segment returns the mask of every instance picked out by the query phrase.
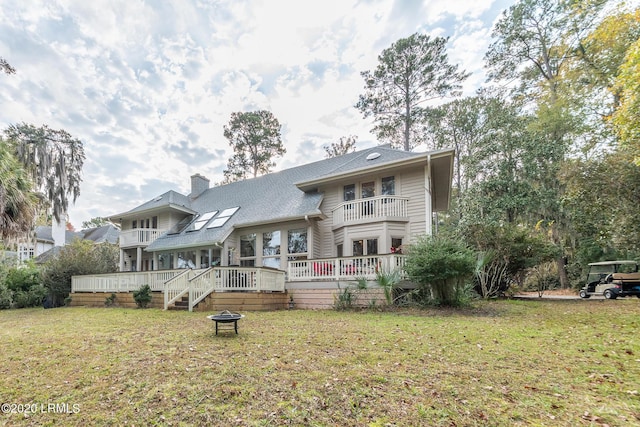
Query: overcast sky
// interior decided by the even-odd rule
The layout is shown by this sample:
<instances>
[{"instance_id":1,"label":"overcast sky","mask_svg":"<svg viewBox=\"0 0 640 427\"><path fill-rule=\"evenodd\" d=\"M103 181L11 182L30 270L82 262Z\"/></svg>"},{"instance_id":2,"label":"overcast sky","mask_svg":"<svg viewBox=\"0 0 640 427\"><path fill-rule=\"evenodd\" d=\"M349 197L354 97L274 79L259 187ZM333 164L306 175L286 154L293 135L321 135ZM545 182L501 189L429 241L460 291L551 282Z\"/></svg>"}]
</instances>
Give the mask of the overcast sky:
<instances>
[{"instance_id":1,"label":"overcast sky","mask_svg":"<svg viewBox=\"0 0 640 427\"><path fill-rule=\"evenodd\" d=\"M222 131L232 112L269 109L282 124L282 138L288 153L277 161L277 170L324 158L323 147L343 136L357 135L360 150L377 144L369 122L354 108L364 84L359 72L376 68L378 54L397 40L417 32L450 38L448 49L450 60L472 74L463 87L466 94L471 94L484 82L483 57L489 44L492 25L513 0L315 0L177 0L171 1L137 0L2 0L0 7L0 54L18 71L13 75L0 74L0 128L23 122L65 130L84 143L86 154L80 197L69 213L71 223L78 229L85 220L124 212L171 189L188 195L190 175L200 173L219 183L231 151Z\"/></svg>"}]
</instances>

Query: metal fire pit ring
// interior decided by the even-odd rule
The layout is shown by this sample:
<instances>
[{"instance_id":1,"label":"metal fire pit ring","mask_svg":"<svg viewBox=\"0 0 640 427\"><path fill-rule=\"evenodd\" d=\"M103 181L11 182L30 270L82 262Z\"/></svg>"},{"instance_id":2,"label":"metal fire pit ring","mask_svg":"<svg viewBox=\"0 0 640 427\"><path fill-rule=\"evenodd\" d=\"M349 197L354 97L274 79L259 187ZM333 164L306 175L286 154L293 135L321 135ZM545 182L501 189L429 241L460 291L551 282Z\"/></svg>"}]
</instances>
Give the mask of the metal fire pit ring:
<instances>
[{"instance_id":1,"label":"metal fire pit ring","mask_svg":"<svg viewBox=\"0 0 640 427\"><path fill-rule=\"evenodd\" d=\"M222 311L222 312L212 315L207 316L207 318L215 322L215 332L218 336L219 326L220 324L225 325L233 323L233 328L236 334L238 333L237 321L245 317L244 315L226 310Z\"/></svg>"}]
</instances>

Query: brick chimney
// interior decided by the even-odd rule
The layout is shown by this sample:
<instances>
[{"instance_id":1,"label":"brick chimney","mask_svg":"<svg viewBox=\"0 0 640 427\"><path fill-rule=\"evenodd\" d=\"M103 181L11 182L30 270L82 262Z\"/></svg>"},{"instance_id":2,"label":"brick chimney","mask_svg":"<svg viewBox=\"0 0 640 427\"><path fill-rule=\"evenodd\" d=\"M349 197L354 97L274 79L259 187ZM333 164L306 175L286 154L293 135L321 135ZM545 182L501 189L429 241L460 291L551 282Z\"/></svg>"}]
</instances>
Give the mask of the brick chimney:
<instances>
[{"instance_id":1,"label":"brick chimney","mask_svg":"<svg viewBox=\"0 0 640 427\"><path fill-rule=\"evenodd\" d=\"M203 176L197 173L191 176L191 192L189 196L192 198L197 198L200 194L209 189L210 180Z\"/></svg>"}]
</instances>

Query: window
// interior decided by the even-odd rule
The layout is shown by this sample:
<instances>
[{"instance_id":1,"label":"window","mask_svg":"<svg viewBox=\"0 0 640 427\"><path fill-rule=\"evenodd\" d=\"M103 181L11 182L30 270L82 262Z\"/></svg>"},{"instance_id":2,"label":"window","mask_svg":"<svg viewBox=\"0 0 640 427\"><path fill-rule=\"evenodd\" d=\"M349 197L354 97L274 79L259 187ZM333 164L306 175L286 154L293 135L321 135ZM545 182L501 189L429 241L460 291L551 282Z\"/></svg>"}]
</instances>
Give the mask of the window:
<instances>
[{"instance_id":1,"label":"window","mask_svg":"<svg viewBox=\"0 0 640 427\"><path fill-rule=\"evenodd\" d=\"M153 229L157 229L158 227L158 218L157 216L153 216L152 219L152 227Z\"/></svg>"},{"instance_id":2,"label":"window","mask_svg":"<svg viewBox=\"0 0 640 427\"><path fill-rule=\"evenodd\" d=\"M364 239L360 240L353 240L353 256L374 255L378 254L378 239ZM364 252L366 248L366 253Z\"/></svg>"},{"instance_id":3,"label":"window","mask_svg":"<svg viewBox=\"0 0 640 427\"><path fill-rule=\"evenodd\" d=\"M364 249L363 240L355 240L357 241L353 241L353 256L361 256L364 254L363 247Z\"/></svg>"},{"instance_id":4,"label":"window","mask_svg":"<svg viewBox=\"0 0 640 427\"><path fill-rule=\"evenodd\" d=\"M163 252L159 253L158 258L158 266L159 270L173 269L173 263L174 261L173 252Z\"/></svg>"},{"instance_id":5,"label":"window","mask_svg":"<svg viewBox=\"0 0 640 427\"><path fill-rule=\"evenodd\" d=\"M240 207L232 207L234 208L229 208L224 210L211 222L207 228L209 229L222 227L231 217L239 208Z\"/></svg>"},{"instance_id":6,"label":"window","mask_svg":"<svg viewBox=\"0 0 640 427\"><path fill-rule=\"evenodd\" d=\"M378 254L378 240L376 239L367 239L367 255L371 255Z\"/></svg>"},{"instance_id":7,"label":"window","mask_svg":"<svg viewBox=\"0 0 640 427\"><path fill-rule=\"evenodd\" d=\"M168 235L177 234L181 233L189 224L192 220L193 219L193 215L188 215L172 227L167 233Z\"/></svg>"},{"instance_id":8,"label":"window","mask_svg":"<svg viewBox=\"0 0 640 427\"><path fill-rule=\"evenodd\" d=\"M298 254L307 253L307 229L297 229L295 230L288 230L288 253L293 254Z\"/></svg>"},{"instance_id":9,"label":"window","mask_svg":"<svg viewBox=\"0 0 640 427\"><path fill-rule=\"evenodd\" d=\"M337 257L339 258L343 257L343 244L338 244L337 247Z\"/></svg>"},{"instance_id":10,"label":"window","mask_svg":"<svg viewBox=\"0 0 640 427\"><path fill-rule=\"evenodd\" d=\"M351 184L343 187L343 197L344 201L350 201L355 199L355 184Z\"/></svg>"},{"instance_id":11,"label":"window","mask_svg":"<svg viewBox=\"0 0 640 427\"><path fill-rule=\"evenodd\" d=\"M275 231L263 233L263 266L267 267L280 268L280 254L281 234L279 230Z\"/></svg>"},{"instance_id":12,"label":"window","mask_svg":"<svg viewBox=\"0 0 640 427\"><path fill-rule=\"evenodd\" d=\"M402 238L392 238L391 253L402 254Z\"/></svg>"},{"instance_id":13,"label":"window","mask_svg":"<svg viewBox=\"0 0 640 427\"><path fill-rule=\"evenodd\" d=\"M188 231L195 231L199 230L206 225L206 223L219 211L211 211L203 214L197 218L194 222L187 230Z\"/></svg>"},{"instance_id":14,"label":"window","mask_svg":"<svg viewBox=\"0 0 640 427\"><path fill-rule=\"evenodd\" d=\"M393 176L389 177L386 177L382 178L382 195L395 195L395 181Z\"/></svg>"},{"instance_id":15,"label":"window","mask_svg":"<svg viewBox=\"0 0 640 427\"><path fill-rule=\"evenodd\" d=\"M362 193L362 198L367 198L376 196L375 195L375 183L373 180L372 182L362 183L361 187Z\"/></svg>"},{"instance_id":16,"label":"window","mask_svg":"<svg viewBox=\"0 0 640 427\"><path fill-rule=\"evenodd\" d=\"M136 229L137 227L137 220L133 220L132 223L132 229Z\"/></svg>"},{"instance_id":17,"label":"window","mask_svg":"<svg viewBox=\"0 0 640 427\"><path fill-rule=\"evenodd\" d=\"M240 266L255 266L256 248L256 233L252 233L246 235L240 236Z\"/></svg>"}]
</instances>

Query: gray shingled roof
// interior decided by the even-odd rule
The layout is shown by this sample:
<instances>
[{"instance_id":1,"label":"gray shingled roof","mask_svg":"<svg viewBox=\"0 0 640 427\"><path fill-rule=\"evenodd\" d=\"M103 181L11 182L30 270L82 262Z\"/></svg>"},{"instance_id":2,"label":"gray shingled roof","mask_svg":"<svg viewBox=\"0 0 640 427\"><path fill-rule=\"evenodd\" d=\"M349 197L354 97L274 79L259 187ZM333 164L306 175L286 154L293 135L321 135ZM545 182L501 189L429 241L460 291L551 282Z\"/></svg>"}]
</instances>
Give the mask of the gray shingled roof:
<instances>
[{"instance_id":1,"label":"gray shingled roof","mask_svg":"<svg viewBox=\"0 0 640 427\"><path fill-rule=\"evenodd\" d=\"M103 242L114 244L118 243L119 234L119 230L114 226L110 224L103 226L82 230L83 239L92 241L96 243L105 243Z\"/></svg>"},{"instance_id":2,"label":"gray shingled roof","mask_svg":"<svg viewBox=\"0 0 640 427\"><path fill-rule=\"evenodd\" d=\"M52 226L37 226L35 230L35 234L36 240L45 242L54 243L54 240L52 234ZM71 243L74 239L83 237L82 233L65 230L65 244Z\"/></svg>"},{"instance_id":3,"label":"gray shingled roof","mask_svg":"<svg viewBox=\"0 0 640 427\"><path fill-rule=\"evenodd\" d=\"M266 223L321 215L320 206L324 195L313 191L303 191L295 184L328 176L337 175L367 168L373 168L381 164L407 159L422 154L402 151L379 146L376 147L272 173L255 178L210 188L191 201L185 195L184 206L200 214L216 210L220 212L228 208L241 207L223 227L210 229L204 227L197 231L185 231L172 235L164 234L147 247L146 251L153 251L209 245L224 241L233 228L256 223ZM154 207L153 203L163 203L162 199L156 202L150 201L130 211L144 210ZM381 154L376 160L366 160L367 156L375 151Z\"/></svg>"}]
</instances>

